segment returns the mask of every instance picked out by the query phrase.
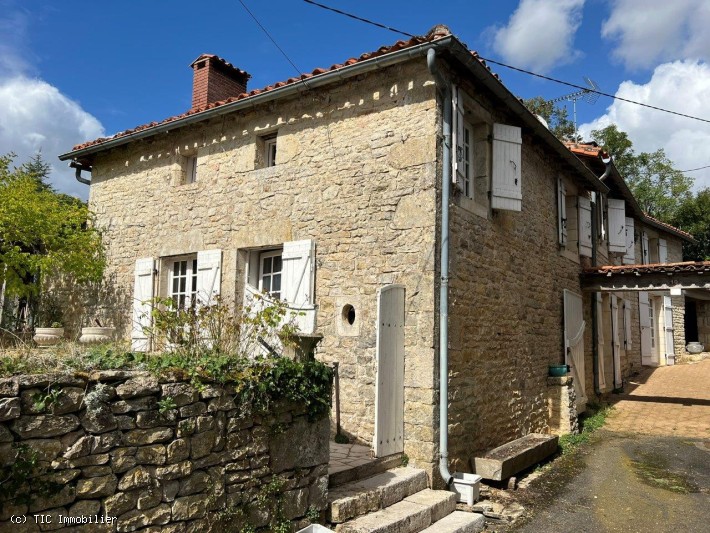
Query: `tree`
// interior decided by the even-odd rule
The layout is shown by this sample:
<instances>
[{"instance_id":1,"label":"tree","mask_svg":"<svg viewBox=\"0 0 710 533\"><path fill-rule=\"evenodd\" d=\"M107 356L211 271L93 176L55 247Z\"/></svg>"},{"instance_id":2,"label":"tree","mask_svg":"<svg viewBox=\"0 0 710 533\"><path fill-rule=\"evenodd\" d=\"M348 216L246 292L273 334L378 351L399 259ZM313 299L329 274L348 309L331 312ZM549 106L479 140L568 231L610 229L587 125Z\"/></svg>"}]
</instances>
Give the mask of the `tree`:
<instances>
[{"instance_id":1,"label":"tree","mask_svg":"<svg viewBox=\"0 0 710 533\"><path fill-rule=\"evenodd\" d=\"M674 218L671 223L675 226L693 235L696 240L696 243L684 243L683 248L683 259L687 261L710 260L710 189L706 188L696 193L698 194L683 203L676 212Z\"/></svg>"},{"instance_id":2,"label":"tree","mask_svg":"<svg viewBox=\"0 0 710 533\"><path fill-rule=\"evenodd\" d=\"M89 224L89 213L87 205L78 199L54 191L46 181L48 167L39 155L20 167L11 168L13 156L0 156L0 284L6 296L16 296L27 302L35 302L44 283L54 276L68 275L80 283L100 280L103 274L104 260L101 236L98 230Z\"/></svg>"},{"instance_id":3,"label":"tree","mask_svg":"<svg viewBox=\"0 0 710 533\"><path fill-rule=\"evenodd\" d=\"M545 119L552 133L559 139L563 141L573 141L577 140L574 124L568 117L567 110L565 107L558 106L554 103L539 96L523 100L524 105L533 113Z\"/></svg>"},{"instance_id":4,"label":"tree","mask_svg":"<svg viewBox=\"0 0 710 533\"><path fill-rule=\"evenodd\" d=\"M591 137L612 155L615 165L628 185L641 208L648 214L670 224L674 219L679 208L686 202L692 199L692 191L693 179L674 168L673 163L666 155L662 148L652 152L634 153L633 144L626 133L620 130L613 124L599 130L592 130Z\"/></svg>"}]
</instances>

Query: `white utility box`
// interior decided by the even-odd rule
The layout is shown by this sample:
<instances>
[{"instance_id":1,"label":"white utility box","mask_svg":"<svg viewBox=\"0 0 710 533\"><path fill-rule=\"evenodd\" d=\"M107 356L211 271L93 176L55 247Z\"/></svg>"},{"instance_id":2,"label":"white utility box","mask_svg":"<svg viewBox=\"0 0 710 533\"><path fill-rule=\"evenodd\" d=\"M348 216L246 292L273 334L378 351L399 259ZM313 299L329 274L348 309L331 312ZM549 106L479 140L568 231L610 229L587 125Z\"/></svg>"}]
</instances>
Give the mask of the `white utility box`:
<instances>
[{"instance_id":1,"label":"white utility box","mask_svg":"<svg viewBox=\"0 0 710 533\"><path fill-rule=\"evenodd\" d=\"M482 477L478 475L469 473L453 472L453 481L451 491L457 493L459 502L471 505L478 499L481 481Z\"/></svg>"}]
</instances>

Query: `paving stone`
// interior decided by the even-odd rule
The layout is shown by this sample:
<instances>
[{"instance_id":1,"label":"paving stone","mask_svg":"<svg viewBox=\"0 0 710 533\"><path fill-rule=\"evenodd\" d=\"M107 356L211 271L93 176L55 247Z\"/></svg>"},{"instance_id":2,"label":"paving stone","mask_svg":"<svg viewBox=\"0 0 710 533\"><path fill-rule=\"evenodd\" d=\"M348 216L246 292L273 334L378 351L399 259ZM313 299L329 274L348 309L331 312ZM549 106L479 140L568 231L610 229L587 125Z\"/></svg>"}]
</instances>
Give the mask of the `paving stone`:
<instances>
[{"instance_id":1,"label":"paving stone","mask_svg":"<svg viewBox=\"0 0 710 533\"><path fill-rule=\"evenodd\" d=\"M443 518L422 531L422 533L477 533L483 531L485 527L485 518L481 514L458 511L454 512Z\"/></svg>"}]
</instances>

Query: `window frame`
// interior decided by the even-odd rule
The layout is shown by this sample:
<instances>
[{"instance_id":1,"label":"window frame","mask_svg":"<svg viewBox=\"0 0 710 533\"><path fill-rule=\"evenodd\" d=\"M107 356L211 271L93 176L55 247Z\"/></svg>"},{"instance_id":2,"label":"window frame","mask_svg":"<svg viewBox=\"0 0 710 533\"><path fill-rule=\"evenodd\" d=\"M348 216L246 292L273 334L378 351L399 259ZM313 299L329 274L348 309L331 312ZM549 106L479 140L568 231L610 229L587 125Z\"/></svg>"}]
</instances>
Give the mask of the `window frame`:
<instances>
[{"instance_id":1,"label":"window frame","mask_svg":"<svg viewBox=\"0 0 710 533\"><path fill-rule=\"evenodd\" d=\"M473 148L473 127L469 121L464 118L462 126L462 138L461 142L462 150L462 157L461 164L458 168L463 168L463 172L457 172L461 178L461 187L462 193L465 197L473 200L475 196L473 178L474 158L475 156Z\"/></svg>"},{"instance_id":2,"label":"window frame","mask_svg":"<svg viewBox=\"0 0 710 533\"><path fill-rule=\"evenodd\" d=\"M264 151L263 155L265 167L271 167L276 166L277 156L277 134L276 133L263 137L263 141Z\"/></svg>"},{"instance_id":3,"label":"window frame","mask_svg":"<svg viewBox=\"0 0 710 533\"><path fill-rule=\"evenodd\" d=\"M185 163L185 184L191 184L196 182L198 178L197 165L197 155L186 156Z\"/></svg>"},{"instance_id":4,"label":"window frame","mask_svg":"<svg viewBox=\"0 0 710 533\"><path fill-rule=\"evenodd\" d=\"M168 275L167 278L167 297L173 301L175 308L180 309L186 309L195 306L197 302L197 273L198 267L196 254L190 254L190 255L171 258L167 264ZM175 282L180 283L180 280L184 280L184 287L175 289ZM179 266L180 272L176 276L176 266L185 264L184 273Z\"/></svg>"},{"instance_id":5,"label":"window frame","mask_svg":"<svg viewBox=\"0 0 710 533\"><path fill-rule=\"evenodd\" d=\"M267 294L271 297L280 300L283 290L283 248L266 250L259 253L258 266L258 290L263 293ZM264 272L265 259L271 259L271 270L267 273ZM279 283L279 287L278 291L271 290L273 287L273 280L276 275L278 275ZM280 269L276 272L273 267L275 258L280 258ZM268 275L270 279L269 284L269 290L264 290L264 279L265 275Z\"/></svg>"}]
</instances>

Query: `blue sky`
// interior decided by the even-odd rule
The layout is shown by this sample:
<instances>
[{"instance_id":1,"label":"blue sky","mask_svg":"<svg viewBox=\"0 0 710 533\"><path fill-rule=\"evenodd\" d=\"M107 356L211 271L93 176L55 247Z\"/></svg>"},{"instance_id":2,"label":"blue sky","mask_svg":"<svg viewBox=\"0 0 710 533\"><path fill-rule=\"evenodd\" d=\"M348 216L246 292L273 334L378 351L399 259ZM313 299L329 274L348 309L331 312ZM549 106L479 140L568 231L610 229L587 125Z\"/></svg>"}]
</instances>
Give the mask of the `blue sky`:
<instances>
[{"instance_id":1,"label":"blue sky","mask_svg":"<svg viewBox=\"0 0 710 533\"><path fill-rule=\"evenodd\" d=\"M178 0L125 0L121 2L26 0L0 0L0 153L16 151L19 162L39 149L55 167L52 175L56 188L85 197L87 193L55 157L77 143L184 112L190 107L192 73L189 65L201 52L215 53L252 74L249 87L256 88L293 76L296 71L249 16L238 0L193 2ZM710 101L710 2L699 0L524 0L477 2L458 0L402 1L322 0L326 4L417 34L424 34L435 24L442 23L480 55L583 85L583 75L594 79L604 91L709 119L706 102ZM244 1L302 72L333 64L405 37L322 10L300 0ZM710 125L610 101L602 96L595 105L577 104L582 133L613 120L629 133L639 151L664 147L680 168L687 169L710 164ZM520 97L540 95L550 98L570 93L568 88L493 65L507 86ZM710 171L693 173L698 186L710 186Z\"/></svg>"}]
</instances>

